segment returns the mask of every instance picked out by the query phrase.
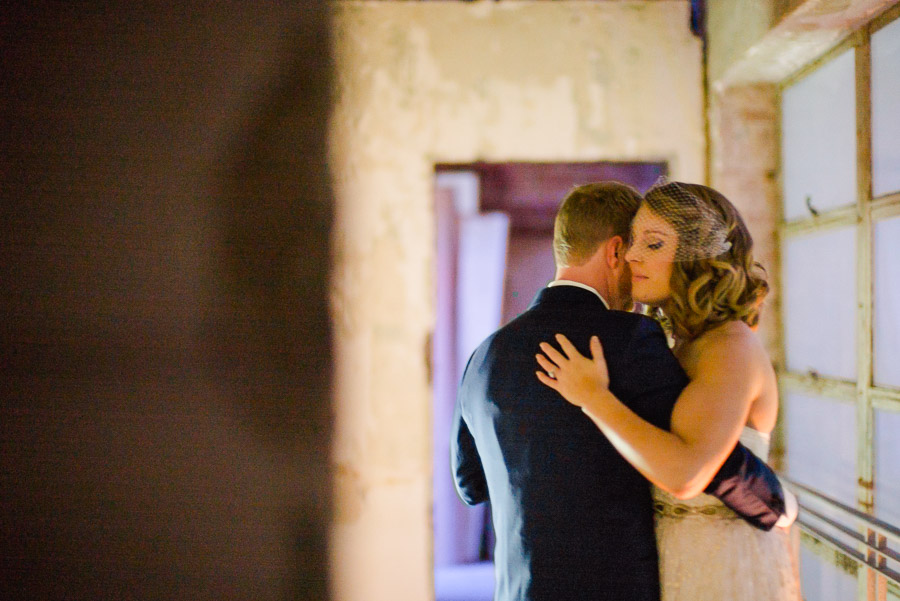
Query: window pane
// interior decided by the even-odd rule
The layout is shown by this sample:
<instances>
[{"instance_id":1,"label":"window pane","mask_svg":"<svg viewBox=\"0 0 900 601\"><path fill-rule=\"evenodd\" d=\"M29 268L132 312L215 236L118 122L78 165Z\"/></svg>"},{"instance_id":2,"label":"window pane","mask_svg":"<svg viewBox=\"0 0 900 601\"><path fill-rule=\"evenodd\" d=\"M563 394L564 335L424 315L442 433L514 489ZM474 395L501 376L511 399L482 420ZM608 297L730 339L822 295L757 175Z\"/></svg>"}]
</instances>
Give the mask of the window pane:
<instances>
[{"instance_id":1,"label":"window pane","mask_svg":"<svg viewBox=\"0 0 900 601\"><path fill-rule=\"evenodd\" d=\"M857 582L856 578L824 560L805 547L801 546L800 553L800 565L802 593L805 599L820 601L843 601L856 599L856 592Z\"/></svg>"},{"instance_id":2,"label":"window pane","mask_svg":"<svg viewBox=\"0 0 900 601\"><path fill-rule=\"evenodd\" d=\"M871 42L872 75L871 82L872 115L873 193L876 197L889 193L900 191L900 111L898 107L900 103L900 20L897 20L873 34Z\"/></svg>"},{"instance_id":3,"label":"window pane","mask_svg":"<svg viewBox=\"0 0 900 601\"><path fill-rule=\"evenodd\" d=\"M784 398L788 475L791 479L811 487L834 499L855 508L857 495L856 458L856 409L854 404L820 397L791 393Z\"/></svg>"},{"instance_id":4,"label":"window pane","mask_svg":"<svg viewBox=\"0 0 900 601\"><path fill-rule=\"evenodd\" d=\"M821 375L851 380L856 378L856 236L854 228L844 228L790 239L786 241L783 260L784 292L784 329L787 366L790 371L804 373L813 371Z\"/></svg>"},{"instance_id":5,"label":"window pane","mask_svg":"<svg viewBox=\"0 0 900 601\"><path fill-rule=\"evenodd\" d=\"M877 385L900 386L900 311L900 243L900 216L874 224L873 281L874 305L873 327L874 361L874 378Z\"/></svg>"},{"instance_id":6,"label":"window pane","mask_svg":"<svg viewBox=\"0 0 900 601\"><path fill-rule=\"evenodd\" d=\"M853 204L856 200L856 120L854 71L854 51L851 49L784 91L782 98L782 159L785 218L791 220L810 215L806 205L807 196L815 210L822 211Z\"/></svg>"},{"instance_id":7,"label":"window pane","mask_svg":"<svg viewBox=\"0 0 900 601\"><path fill-rule=\"evenodd\" d=\"M900 525L900 413L885 411L875 411L875 471L876 475L875 490L875 498L876 516L883 520L895 525Z\"/></svg>"}]
</instances>

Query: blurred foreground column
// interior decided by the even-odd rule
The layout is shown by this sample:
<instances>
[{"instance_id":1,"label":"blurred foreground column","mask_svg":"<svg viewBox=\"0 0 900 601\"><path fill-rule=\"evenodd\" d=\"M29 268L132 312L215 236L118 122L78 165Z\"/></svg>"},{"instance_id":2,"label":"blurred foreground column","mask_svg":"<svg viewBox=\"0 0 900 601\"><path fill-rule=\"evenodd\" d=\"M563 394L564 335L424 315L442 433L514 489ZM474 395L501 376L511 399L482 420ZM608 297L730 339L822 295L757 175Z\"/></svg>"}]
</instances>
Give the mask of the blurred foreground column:
<instances>
[{"instance_id":1,"label":"blurred foreground column","mask_svg":"<svg viewBox=\"0 0 900 601\"><path fill-rule=\"evenodd\" d=\"M2 70L0 161L0 296L3 315L0 337L0 599L327 599L327 535L330 516L331 347L326 295L332 203L325 156L331 66L326 3L151 3L48 3L42 8L0 8Z\"/></svg>"}]
</instances>

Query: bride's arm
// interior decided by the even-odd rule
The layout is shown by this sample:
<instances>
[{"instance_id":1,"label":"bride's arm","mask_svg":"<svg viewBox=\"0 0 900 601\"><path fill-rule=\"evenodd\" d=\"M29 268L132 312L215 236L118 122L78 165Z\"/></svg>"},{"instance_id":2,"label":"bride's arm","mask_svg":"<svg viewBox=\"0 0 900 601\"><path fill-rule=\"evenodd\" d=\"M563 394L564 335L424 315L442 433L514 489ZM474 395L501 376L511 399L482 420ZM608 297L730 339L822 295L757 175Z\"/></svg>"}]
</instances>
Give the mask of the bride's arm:
<instances>
[{"instance_id":1,"label":"bride's arm","mask_svg":"<svg viewBox=\"0 0 900 601\"><path fill-rule=\"evenodd\" d=\"M753 401L760 393L762 382L755 347L740 336L716 337L704 343L692 380L678 398L673 411L670 431L658 428L640 418L609 391L605 363L599 341L594 337L591 342L592 358L583 357L565 337L557 336L565 356L545 343L541 348L553 364L539 356L541 367L554 371L555 380L538 371L539 380L555 389L570 402L582 408L626 459L654 484L681 498L689 498L703 491L736 444Z\"/></svg>"}]
</instances>

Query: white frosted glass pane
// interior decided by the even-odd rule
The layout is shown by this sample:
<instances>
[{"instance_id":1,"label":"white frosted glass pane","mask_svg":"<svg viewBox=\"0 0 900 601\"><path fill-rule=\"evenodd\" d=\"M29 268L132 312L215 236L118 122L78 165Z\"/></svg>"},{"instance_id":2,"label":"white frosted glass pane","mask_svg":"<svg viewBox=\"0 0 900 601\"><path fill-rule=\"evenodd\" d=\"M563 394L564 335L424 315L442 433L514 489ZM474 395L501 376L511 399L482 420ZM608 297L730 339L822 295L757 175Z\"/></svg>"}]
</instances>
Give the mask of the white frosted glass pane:
<instances>
[{"instance_id":1,"label":"white frosted glass pane","mask_svg":"<svg viewBox=\"0 0 900 601\"><path fill-rule=\"evenodd\" d=\"M785 216L789 220L810 215L805 200L809 195L812 206L820 212L838 207L854 204L856 199L856 123L854 68L854 51L851 49L784 91L782 98L782 161Z\"/></svg>"},{"instance_id":2,"label":"white frosted glass pane","mask_svg":"<svg viewBox=\"0 0 900 601\"><path fill-rule=\"evenodd\" d=\"M900 387L900 217L876 223L874 227L873 281L874 303L874 376L876 384Z\"/></svg>"},{"instance_id":3,"label":"white frosted glass pane","mask_svg":"<svg viewBox=\"0 0 900 601\"><path fill-rule=\"evenodd\" d=\"M787 366L790 371L804 373L813 371L821 375L851 380L856 379L856 284L855 229L845 228L790 239L785 243L783 260L784 310L784 329Z\"/></svg>"},{"instance_id":4,"label":"white frosted glass pane","mask_svg":"<svg viewBox=\"0 0 900 601\"><path fill-rule=\"evenodd\" d=\"M802 593L805 599L819 601L844 601L856 599L857 579L824 560L805 547L801 546L800 551L800 569Z\"/></svg>"},{"instance_id":5,"label":"white frosted glass pane","mask_svg":"<svg viewBox=\"0 0 900 601\"><path fill-rule=\"evenodd\" d=\"M873 193L876 197L893 192L900 191L900 107L900 46L900 20L896 20L874 34L871 41L872 75L871 80L872 122L872 143Z\"/></svg>"},{"instance_id":6,"label":"white frosted glass pane","mask_svg":"<svg viewBox=\"0 0 900 601\"><path fill-rule=\"evenodd\" d=\"M875 490L875 497L876 517L900 527L900 413L884 411L875 411L875 470L876 475Z\"/></svg>"},{"instance_id":7,"label":"white frosted glass pane","mask_svg":"<svg viewBox=\"0 0 900 601\"><path fill-rule=\"evenodd\" d=\"M826 398L790 393L784 398L788 478L811 487L835 499L855 508L857 495L856 456L856 410L854 404Z\"/></svg>"}]
</instances>

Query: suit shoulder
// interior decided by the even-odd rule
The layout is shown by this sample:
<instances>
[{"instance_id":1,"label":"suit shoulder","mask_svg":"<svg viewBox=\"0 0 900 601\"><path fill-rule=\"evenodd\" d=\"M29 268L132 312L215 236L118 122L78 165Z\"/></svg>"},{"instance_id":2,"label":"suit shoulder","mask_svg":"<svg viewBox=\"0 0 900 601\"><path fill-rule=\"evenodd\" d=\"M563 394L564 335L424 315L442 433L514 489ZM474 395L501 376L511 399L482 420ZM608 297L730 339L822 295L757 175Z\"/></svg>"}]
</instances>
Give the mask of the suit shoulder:
<instances>
[{"instance_id":1,"label":"suit shoulder","mask_svg":"<svg viewBox=\"0 0 900 601\"><path fill-rule=\"evenodd\" d=\"M671 355L669 339L658 321L650 317L638 314L621 312L609 312L617 314L613 317L619 322L616 327L621 333L623 345L620 349L624 357L635 358L662 355Z\"/></svg>"},{"instance_id":2,"label":"suit shoulder","mask_svg":"<svg viewBox=\"0 0 900 601\"><path fill-rule=\"evenodd\" d=\"M485 338L474 350L470 358L470 362L477 357L483 357L493 348L511 343L515 340L517 330L521 330L521 322L518 318L500 327Z\"/></svg>"},{"instance_id":3,"label":"suit shoulder","mask_svg":"<svg viewBox=\"0 0 900 601\"><path fill-rule=\"evenodd\" d=\"M636 335L662 333L663 331L659 322L652 318L641 314L614 310L607 311L608 318L617 322L620 327L626 328L631 331Z\"/></svg>"},{"instance_id":4,"label":"suit shoulder","mask_svg":"<svg viewBox=\"0 0 900 601\"><path fill-rule=\"evenodd\" d=\"M498 343L502 343L508 340L514 339L521 335L523 331L528 331L533 329L536 325L542 321L542 316L531 309L520 314L505 324L501 326L483 341L482 345L488 345Z\"/></svg>"}]
</instances>

